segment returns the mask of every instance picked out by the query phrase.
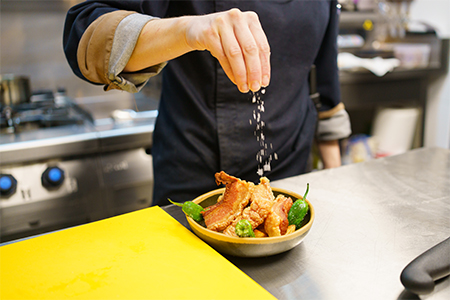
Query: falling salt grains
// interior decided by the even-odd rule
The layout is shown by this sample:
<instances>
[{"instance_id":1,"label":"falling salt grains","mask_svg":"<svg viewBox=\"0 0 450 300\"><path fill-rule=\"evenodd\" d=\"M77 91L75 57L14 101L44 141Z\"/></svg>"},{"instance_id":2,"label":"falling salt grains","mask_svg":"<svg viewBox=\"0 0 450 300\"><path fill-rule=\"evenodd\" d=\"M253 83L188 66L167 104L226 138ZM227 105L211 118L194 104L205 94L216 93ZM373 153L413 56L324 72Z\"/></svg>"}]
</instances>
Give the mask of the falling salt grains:
<instances>
[{"instance_id":1,"label":"falling salt grains","mask_svg":"<svg viewBox=\"0 0 450 300\"><path fill-rule=\"evenodd\" d=\"M264 130L265 124L261 117L261 113L265 112L264 101L261 97L261 93L263 96L267 90L263 89L258 92L252 94L252 103L257 103L257 110L253 110L253 118L256 122L254 134L256 137L257 142L259 142L261 148L256 155L256 159L258 163L257 174L262 177L265 172L271 171L271 167L272 157L276 160L278 159L277 153L274 153L269 155L268 148L273 149L272 142L269 146L265 141L266 138L264 134ZM250 118L249 122L252 126L252 121Z\"/></svg>"},{"instance_id":2,"label":"falling salt grains","mask_svg":"<svg viewBox=\"0 0 450 300\"><path fill-rule=\"evenodd\" d=\"M258 107L258 108L260 112L264 112L264 107L265 106L261 105L259 106Z\"/></svg>"}]
</instances>

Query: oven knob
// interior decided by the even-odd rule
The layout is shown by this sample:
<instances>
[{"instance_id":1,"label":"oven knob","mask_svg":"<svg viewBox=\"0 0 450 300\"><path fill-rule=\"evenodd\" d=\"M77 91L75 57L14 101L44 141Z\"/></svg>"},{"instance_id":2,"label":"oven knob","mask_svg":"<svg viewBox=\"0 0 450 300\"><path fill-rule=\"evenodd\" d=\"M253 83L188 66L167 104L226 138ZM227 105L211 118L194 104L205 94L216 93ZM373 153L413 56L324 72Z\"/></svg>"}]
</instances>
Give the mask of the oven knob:
<instances>
[{"instance_id":1,"label":"oven knob","mask_svg":"<svg viewBox=\"0 0 450 300\"><path fill-rule=\"evenodd\" d=\"M42 175L41 181L43 186L48 188L52 188L59 187L63 182L65 177L64 176L64 172L61 168L57 167L48 167Z\"/></svg>"},{"instance_id":2,"label":"oven knob","mask_svg":"<svg viewBox=\"0 0 450 300\"><path fill-rule=\"evenodd\" d=\"M13 194L16 192L17 182L15 178L11 175L7 174L0 174L0 195L4 196L8 196Z\"/></svg>"}]
</instances>

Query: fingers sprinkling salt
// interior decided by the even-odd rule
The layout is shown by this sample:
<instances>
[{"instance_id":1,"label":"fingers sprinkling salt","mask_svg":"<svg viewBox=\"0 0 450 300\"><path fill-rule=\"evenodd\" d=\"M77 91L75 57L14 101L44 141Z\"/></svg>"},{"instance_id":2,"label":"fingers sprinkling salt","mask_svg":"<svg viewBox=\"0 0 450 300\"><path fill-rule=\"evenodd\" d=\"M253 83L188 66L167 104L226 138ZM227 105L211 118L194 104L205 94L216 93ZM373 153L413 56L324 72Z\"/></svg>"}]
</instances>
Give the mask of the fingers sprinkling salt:
<instances>
[{"instance_id":1,"label":"fingers sprinkling salt","mask_svg":"<svg viewBox=\"0 0 450 300\"><path fill-rule=\"evenodd\" d=\"M265 123L262 119L262 114L265 110L264 101L261 96L265 94L266 90L262 88L259 92L253 93L252 99L252 103L256 103L257 110L253 110L253 118L256 122L254 133L256 137L256 141L259 142L261 148L256 155L256 159L258 163L257 174L262 177L265 174L263 173L271 171L272 154L269 154L267 148L274 149L271 142L269 147L265 141L266 139L264 132ZM278 155L274 151L273 156L277 161ZM249 119L250 126L253 124L251 119Z\"/></svg>"}]
</instances>

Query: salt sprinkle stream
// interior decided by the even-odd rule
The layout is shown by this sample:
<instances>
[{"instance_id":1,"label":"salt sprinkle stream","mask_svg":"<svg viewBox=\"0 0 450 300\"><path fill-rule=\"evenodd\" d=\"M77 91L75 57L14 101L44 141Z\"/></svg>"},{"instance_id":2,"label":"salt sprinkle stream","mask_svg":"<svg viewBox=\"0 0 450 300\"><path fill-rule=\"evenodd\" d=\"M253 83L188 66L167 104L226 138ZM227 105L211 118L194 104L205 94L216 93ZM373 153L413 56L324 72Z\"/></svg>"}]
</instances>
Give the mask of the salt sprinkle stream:
<instances>
[{"instance_id":1,"label":"salt sprinkle stream","mask_svg":"<svg viewBox=\"0 0 450 300\"><path fill-rule=\"evenodd\" d=\"M260 146L260 150L256 154L256 159L258 163L257 174L261 177L265 174L263 173L271 170L271 163L273 159L278 160L278 156L277 153L269 154L268 148L273 149L272 142L269 146L266 142L264 132L265 124L262 120L261 115L265 110L264 105L264 101L261 96L265 94L265 89L263 89L258 92L254 93L253 91L252 103L256 103L257 109L253 110L253 118L256 122L254 133L258 142ZM252 119L248 119L251 126L253 124Z\"/></svg>"}]
</instances>

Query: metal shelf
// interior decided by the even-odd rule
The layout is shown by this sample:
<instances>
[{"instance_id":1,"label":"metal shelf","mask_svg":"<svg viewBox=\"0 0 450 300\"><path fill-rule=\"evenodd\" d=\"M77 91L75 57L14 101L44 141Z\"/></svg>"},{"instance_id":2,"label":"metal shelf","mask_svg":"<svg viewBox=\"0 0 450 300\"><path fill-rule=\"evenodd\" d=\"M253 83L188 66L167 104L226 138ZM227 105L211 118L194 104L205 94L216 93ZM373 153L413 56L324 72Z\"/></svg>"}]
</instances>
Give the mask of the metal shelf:
<instances>
[{"instance_id":1,"label":"metal shelf","mask_svg":"<svg viewBox=\"0 0 450 300\"><path fill-rule=\"evenodd\" d=\"M370 20L374 23L378 20L379 16L374 12L370 11L364 12L354 12L342 11L340 15L340 26L341 28L348 27L362 27L362 25L366 20Z\"/></svg>"}]
</instances>

